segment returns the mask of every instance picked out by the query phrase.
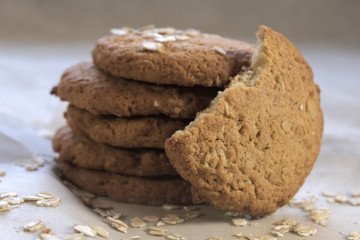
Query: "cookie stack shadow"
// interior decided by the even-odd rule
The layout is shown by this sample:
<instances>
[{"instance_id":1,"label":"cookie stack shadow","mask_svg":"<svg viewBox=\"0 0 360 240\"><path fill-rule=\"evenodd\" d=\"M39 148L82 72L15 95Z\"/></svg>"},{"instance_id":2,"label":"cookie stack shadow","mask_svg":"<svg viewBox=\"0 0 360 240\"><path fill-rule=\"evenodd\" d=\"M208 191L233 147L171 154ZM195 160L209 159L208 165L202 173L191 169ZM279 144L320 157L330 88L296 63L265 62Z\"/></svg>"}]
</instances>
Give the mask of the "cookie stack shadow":
<instances>
[{"instance_id":1,"label":"cookie stack shadow","mask_svg":"<svg viewBox=\"0 0 360 240\"><path fill-rule=\"evenodd\" d=\"M140 30L120 29L114 35L102 38L97 43L92 53L94 62L83 62L69 68L64 72L58 85L53 88L52 93L64 101L70 102L65 114L67 125L58 130L53 139L53 149L59 153L57 160L59 168L65 178L79 187L95 194L104 195L123 202L152 205L173 204L192 204L191 186L179 176L168 160L164 150L164 143L175 131L183 129L193 120L198 112L206 108L235 71L234 66L238 68L248 63L253 48L241 42L216 37L192 31L179 31L171 29L151 29ZM224 61L228 62L225 67L218 64Z\"/></svg>"}]
</instances>

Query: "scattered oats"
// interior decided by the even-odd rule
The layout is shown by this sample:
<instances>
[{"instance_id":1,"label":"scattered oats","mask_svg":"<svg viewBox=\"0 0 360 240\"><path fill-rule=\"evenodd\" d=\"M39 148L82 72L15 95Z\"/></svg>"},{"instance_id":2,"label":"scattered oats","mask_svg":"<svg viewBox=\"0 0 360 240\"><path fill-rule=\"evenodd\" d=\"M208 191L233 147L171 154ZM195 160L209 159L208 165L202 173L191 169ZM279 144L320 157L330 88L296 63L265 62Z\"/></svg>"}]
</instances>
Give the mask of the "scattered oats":
<instances>
[{"instance_id":1,"label":"scattered oats","mask_svg":"<svg viewBox=\"0 0 360 240\"><path fill-rule=\"evenodd\" d=\"M237 238L242 237L243 237L242 233L239 233L232 235Z\"/></svg>"},{"instance_id":2,"label":"scattered oats","mask_svg":"<svg viewBox=\"0 0 360 240\"><path fill-rule=\"evenodd\" d=\"M323 196L328 197L334 197L338 194L331 192L327 191L323 191L322 194Z\"/></svg>"},{"instance_id":3,"label":"scattered oats","mask_svg":"<svg viewBox=\"0 0 360 240\"><path fill-rule=\"evenodd\" d=\"M149 233L150 235L157 236L165 236L165 234L161 232L150 230Z\"/></svg>"},{"instance_id":4,"label":"scattered oats","mask_svg":"<svg viewBox=\"0 0 360 240\"><path fill-rule=\"evenodd\" d=\"M61 200L60 198L55 198L53 199L45 199L36 201L36 205L42 207L53 207L58 206Z\"/></svg>"},{"instance_id":5,"label":"scattered oats","mask_svg":"<svg viewBox=\"0 0 360 240\"><path fill-rule=\"evenodd\" d=\"M74 226L73 224L73 229L78 232L81 233L83 233L85 236L94 237L97 235L97 232L92 228L88 226L84 225L75 224Z\"/></svg>"},{"instance_id":6,"label":"scattered oats","mask_svg":"<svg viewBox=\"0 0 360 240\"><path fill-rule=\"evenodd\" d=\"M189 206L185 206L184 205L183 210L188 211L200 210L199 209L199 207L195 205L191 205Z\"/></svg>"},{"instance_id":7,"label":"scattered oats","mask_svg":"<svg viewBox=\"0 0 360 240\"><path fill-rule=\"evenodd\" d=\"M140 240L141 239L140 236L134 236L129 238L131 239L129 240Z\"/></svg>"},{"instance_id":8,"label":"scattered oats","mask_svg":"<svg viewBox=\"0 0 360 240\"><path fill-rule=\"evenodd\" d=\"M208 240L224 240L221 238L213 237L209 237Z\"/></svg>"},{"instance_id":9,"label":"scattered oats","mask_svg":"<svg viewBox=\"0 0 360 240\"><path fill-rule=\"evenodd\" d=\"M41 240L62 240L56 236L57 235L46 233L40 233L39 236Z\"/></svg>"},{"instance_id":10,"label":"scattered oats","mask_svg":"<svg viewBox=\"0 0 360 240\"><path fill-rule=\"evenodd\" d=\"M166 224L161 221L158 221L156 224L157 227L164 226Z\"/></svg>"},{"instance_id":11,"label":"scattered oats","mask_svg":"<svg viewBox=\"0 0 360 240\"><path fill-rule=\"evenodd\" d=\"M141 47L142 45L143 49L151 51L158 51L162 48L162 44L160 43L151 42L147 41L143 41Z\"/></svg>"},{"instance_id":12,"label":"scattered oats","mask_svg":"<svg viewBox=\"0 0 360 240\"><path fill-rule=\"evenodd\" d=\"M162 222L173 225L184 222L185 221L184 219L179 217L178 215L174 214L167 214L165 217L161 218Z\"/></svg>"},{"instance_id":13,"label":"scattered oats","mask_svg":"<svg viewBox=\"0 0 360 240\"><path fill-rule=\"evenodd\" d=\"M352 191L350 192L352 193L350 193L352 197L360 197L360 188L359 188L357 189L356 189Z\"/></svg>"},{"instance_id":14,"label":"scattered oats","mask_svg":"<svg viewBox=\"0 0 360 240\"><path fill-rule=\"evenodd\" d=\"M308 212L313 210L316 209L315 204L315 203L318 199L314 196L311 196L309 197L303 201L300 201L294 198L289 202L289 206L294 207L302 208L304 211Z\"/></svg>"},{"instance_id":15,"label":"scattered oats","mask_svg":"<svg viewBox=\"0 0 360 240\"><path fill-rule=\"evenodd\" d=\"M360 240L360 232L351 232L347 237L346 235L346 239L349 240Z\"/></svg>"},{"instance_id":16,"label":"scattered oats","mask_svg":"<svg viewBox=\"0 0 360 240\"><path fill-rule=\"evenodd\" d=\"M347 200L346 196L343 194L337 194L335 197L335 201L339 203L345 203Z\"/></svg>"},{"instance_id":17,"label":"scattered oats","mask_svg":"<svg viewBox=\"0 0 360 240\"><path fill-rule=\"evenodd\" d=\"M280 233L285 234L283 233L288 233L290 231L291 227L292 226L286 225L278 225L274 226L271 230L273 230Z\"/></svg>"},{"instance_id":18,"label":"scattered oats","mask_svg":"<svg viewBox=\"0 0 360 240\"><path fill-rule=\"evenodd\" d=\"M24 201L24 199L23 198L15 197L7 197L2 199L4 200L2 201L5 201L12 205L18 205L23 203Z\"/></svg>"},{"instance_id":19,"label":"scattered oats","mask_svg":"<svg viewBox=\"0 0 360 240\"><path fill-rule=\"evenodd\" d=\"M316 209L312 211L310 216L311 220L323 226L326 226L327 224L328 217L330 212L330 209Z\"/></svg>"},{"instance_id":20,"label":"scattered oats","mask_svg":"<svg viewBox=\"0 0 360 240\"><path fill-rule=\"evenodd\" d=\"M317 230L316 228L302 224L299 223L294 226L293 225L292 231L299 235L300 236L306 237L308 236L312 236L316 234Z\"/></svg>"},{"instance_id":21,"label":"scattered oats","mask_svg":"<svg viewBox=\"0 0 360 240\"><path fill-rule=\"evenodd\" d=\"M125 35L129 32L128 29L121 28L121 29L116 28L112 28L111 30L110 28L110 32L111 34L120 36Z\"/></svg>"},{"instance_id":22,"label":"scattered oats","mask_svg":"<svg viewBox=\"0 0 360 240\"><path fill-rule=\"evenodd\" d=\"M154 40L158 42L167 42L176 41L176 40L175 36L165 36L158 34L157 33L154 37Z\"/></svg>"},{"instance_id":23,"label":"scattered oats","mask_svg":"<svg viewBox=\"0 0 360 240\"><path fill-rule=\"evenodd\" d=\"M9 191L5 192L0 195L0 200L1 198L12 197L17 197L18 195L16 192L12 191Z\"/></svg>"},{"instance_id":24,"label":"scattered oats","mask_svg":"<svg viewBox=\"0 0 360 240\"><path fill-rule=\"evenodd\" d=\"M214 50L214 51L223 55L226 55L226 51L222 48L218 46L213 46L212 50Z\"/></svg>"},{"instance_id":25,"label":"scattered oats","mask_svg":"<svg viewBox=\"0 0 360 240\"><path fill-rule=\"evenodd\" d=\"M163 207L162 208L165 210L171 210L180 209L181 207L181 206L169 204L165 204L161 206Z\"/></svg>"},{"instance_id":26,"label":"scattered oats","mask_svg":"<svg viewBox=\"0 0 360 240\"><path fill-rule=\"evenodd\" d=\"M335 198L334 197L329 197L327 200L329 201L327 202L331 204L335 202Z\"/></svg>"},{"instance_id":27,"label":"scattered oats","mask_svg":"<svg viewBox=\"0 0 360 240\"><path fill-rule=\"evenodd\" d=\"M186 238L178 234L174 233L171 233L167 235L166 238L166 239L173 240L186 240Z\"/></svg>"},{"instance_id":28,"label":"scattered oats","mask_svg":"<svg viewBox=\"0 0 360 240\"><path fill-rule=\"evenodd\" d=\"M97 235L98 235L104 238L108 238L109 234L109 232L104 228L100 226L93 226L92 229L94 229L96 231Z\"/></svg>"},{"instance_id":29,"label":"scattered oats","mask_svg":"<svg viewBox=\"0 0 360 240\"><path fill-rule=\"evenodd\" d=\"M275 230L270 230L270 232L269 233L275 237L283 237L284 235L284 234Z\"/></svg>"},{"instance_id":30,"label":"scattered oats","mask_svg":"<svg viewBox=\"0 0 360 240\"><path fill-rule=\"evenodd\" d=\"M289 218L284 218L283 220L274 222L273 224L276 225L282 225L291 226L289 227L296 225L297 223L297 221L293 219Z\"/></svg>"},{"instance_id":31,"label":"scattered oats","mask_svg":"<svg viewBox=\"0 0 360 240\"><path fill-rule=\"evenodd\" d=\"M6 201L0 200L0 212L10 210L11 208L10 204Z\"/></svg>"},{"instance_id":32,"label":"scattered oats","mask_svg":"<svg viewBox=\"0 0 360 240\"><path fill-rule=\"evenodd\" d=\"M152 226L150 227L148 227L147 230L150 231L154 231L161 232L165 234L168 233L168 229L158 227Z\"/></svg>"},{"instance_id":33,"label":"scattered oats","mask_svg":"<svg viewBox=\"0 0 360 240\"><path fill-rule=\"evenodd\" d=\"M23 227L24 231L33 232L35 232L45 227L45 224L40 220L35 220L37 221L33 221L26 223Z\"/></svg>"},{"instance_id":34,"label":"scattered oats","mask_svg":"<svg viewBox=\"0 0 360 240\"><path fill-rule=\"evenodd\" d=\"M200 216L200 211L198 210L194 210L196 211L189 211L184 214L183 217L188 220L191 219L196 218Z\"/></svg>"},{"instance_id":35,"label":"scattered oats","mask_svg":"<svg viewBox=\"0 0 360 240\"><path fill-rule=\"evenodd\" d=\"M239 227L246 226L248 222L245 218L233 218L232 221L234 225Z\"/></svg>"},{"instance_id":36,"label":"scattered oats","mask_svg":"<svg viewBox=\"0 0 360 240\"><path fill-rule=\"evenodd\" d=\"M146 223L139 217L133 217L135 218L131 218L130 221L131 226L135 228L141 228L146 227Z\"/></svg>"},{"instance_id":37,"label":"scattered oats","mask_svg":"<svg viewBox=\"0 0 360 240\"><path fill-rule=\"evenodd\" d=\"M82 233L77 233L73 234L67 237L66 240L84 240L85 238L84 234Z\"/></svg>"},{"instance_id":38,"label":"scattered oats","mask_svg":"<svg viewBox=\"0 0 360 240\"><path fill-rule=\"evenodd\" d=\"M24 201L34 201L43 200L44 198L37 196L24 196L22 197Z\"/></svg>"},{"instance_id":39,"label":"scattered oats","mask_svg":"<svg viewBox=\"0 0 360 240\"><path fill-rule=\"evenodd\" d=\"M159 102L156 100L154 100L153 105L155 107L159 107Z\"/></svg>"},{"instance_id":40,"label":"scattered oats","mask_svg":"<svg viewBox=\"0 0 360 240\"><path fill-rule=\"evenodd\" d=\"M0 173L0 177L2 177L6 176L6 171L1 171Z\"/></svg>"},{"instance_id":41,"label":"scattered oats","mask_svg":"<svg viewBox=\"0 0 360 240\"><path fill-rule=\"evenodd\" d=\"M355 206L360 206L360 197L354 197L349 199L348 198L347 202L352 205Z\"/></svg>"},{"instance_id":42,"label":"scattered oats","mask_svg":"<svg viewBox=\"0 0 360 240\"><path fill-rule=\"evenodd\" d=\"M40 192L42 193L37 194L37 196L42 198L45 199L51 199L58 198L54 195L49 193L44 192Z\"/></svg>"},{"instance_id":43,"label":"scattered oats","mask_svg":"<svg viewBox=\"0 0 360 240\"><path fill-rule=\"evenodd\" d=\"M304 105L302 104L301 103L299 107L302 112L304 109Z\"/></svg>"},{"instance_id":44,"label":"scattered oats","mask_svg":"<svg viewBox=\"0 0 360 240\"><path fill-rule=\"evenodd\" d=\"M144 216L142 219L149 222L157 222L160 218L156 216Z\"/></svg>"},{"instance_id":45,"label":"scattered oats","mask_svg":"<svg viewBox=\"0 0 360 240\"><path fill-rule=\"evenodd\" d=\"M123 233L127 233L127 230L128 226L122 221L121 220L110 217L107 217L107 220L110 222L111 226L112 226L118 230Z\"/></svg>"}]
</instances>

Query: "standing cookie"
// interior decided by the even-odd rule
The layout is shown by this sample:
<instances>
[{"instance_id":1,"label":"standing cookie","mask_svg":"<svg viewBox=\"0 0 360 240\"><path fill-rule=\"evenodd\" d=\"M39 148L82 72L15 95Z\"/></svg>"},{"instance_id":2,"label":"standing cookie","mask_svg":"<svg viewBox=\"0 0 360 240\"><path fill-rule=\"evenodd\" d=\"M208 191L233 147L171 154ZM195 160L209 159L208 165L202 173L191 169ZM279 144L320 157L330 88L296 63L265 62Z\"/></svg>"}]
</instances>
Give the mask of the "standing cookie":
<instances>
[{"instance_id":1,"label":"standing cookie","mask_svg":"<svg viewBox=\"0 0 360 240\"><path fill-rule=\"evenodd\" d=\"M299 51L287 38L262 25L258 33L259 45L253 57L251 67L245 72L233 78L229 87L219 94L208 109L197 115L196 119L183 130L175 133L166 142L165 147L167 155L173 165L182 177L193 185L199 195L211 204L218 208L245 213L255 216L269 214L285 204L292 198L299 189L310 172L319 153L323 128L323 115L320 107L319 88L313 81L313 73Z\"/></svg>"},{"instance_id":2,"label":"standing cookie","mask_svg":"<svg viewBox=\"0 0 360 240\"><path fill-rule=\"evenodd\" d=\"M99 39L92 53L94 63L101 69L115 76L141 81L159 84L171 84L183 86L192 86L196 85L220 87L226 85L229 81L229 77L237 74L243 66L249 65L249 61L254 50L253 46L243 42L221 37L214 35L204 34L194 30L181 31L170 28L151 28L140 31L131 29L120 29L113 31L116 35L106 37Z\"/></svg>"}]
</instances>

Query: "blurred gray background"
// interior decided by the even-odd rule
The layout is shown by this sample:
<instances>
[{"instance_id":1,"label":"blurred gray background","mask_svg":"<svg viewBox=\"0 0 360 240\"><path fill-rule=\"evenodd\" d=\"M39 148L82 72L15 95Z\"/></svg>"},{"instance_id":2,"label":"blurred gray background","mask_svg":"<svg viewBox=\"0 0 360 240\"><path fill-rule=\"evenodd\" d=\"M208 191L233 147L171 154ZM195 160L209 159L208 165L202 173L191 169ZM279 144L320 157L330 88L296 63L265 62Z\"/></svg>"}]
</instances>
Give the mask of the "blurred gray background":
<instances>
[{"instance_id":1,"label":"blurred gray background","mask_svg":"<svg viewBox=\"0 0 360 240\"><path fill-rule=\"evenodd\" d=\"M237 0L135 0L107 0L103 1L92 0L0 0L0 35L1 41L12 41L23 42L32 41L46 43L69 41L81 41L93 42L102 35L108 34L108 28L126 26L137 28L149 24L153 24L160 27L171 26L182 29L187 28L199 29L203 31L246 40L254 40L254 34L260 24L267 25L283 33L296 43L337 44L348 46L359 47L360 43L360 0L279 0L265 1L255 0L251 1Z\"/></svg>"}]
</instances>

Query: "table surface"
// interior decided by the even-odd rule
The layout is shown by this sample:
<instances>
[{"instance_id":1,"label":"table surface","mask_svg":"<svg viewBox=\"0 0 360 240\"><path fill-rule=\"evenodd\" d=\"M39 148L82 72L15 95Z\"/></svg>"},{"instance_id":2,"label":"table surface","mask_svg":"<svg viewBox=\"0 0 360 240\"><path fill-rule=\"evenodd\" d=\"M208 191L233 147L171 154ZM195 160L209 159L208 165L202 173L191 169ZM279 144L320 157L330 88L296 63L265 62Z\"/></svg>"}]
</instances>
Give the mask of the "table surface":
<instances>
[{"instance_id":1,"label":"table surface","mask_svg":"<svg viewBox=\"0 0 360 240\"><path fill-rule=\"evenodd\" d=\"M50 161L36 171L27 171L16 163L31 159L34 154L53 154L50 143L44 136L50 134L63 123L62 114L64 106L57 98L49 95L50 90L58 81L64 69L78 62L90 59L91 44L68 44L59 45L27 45L5 44L0 45L0 159L0 171L7 171L0 184L0 193L10 190L17 192L20 196L33 195L43 191L55 194L63 200L58 207L50 208L41 208L27 202L7 212L0 212L0 227L2 239L36 239L38 234L23 232L22 227L25 223L39 218L61 238L73 234L72 225L77 224L105 226L110 232L110 239L123 239L137 235L145 239L158 239L158 237L150 237L144 229L129 228L128 234L119 233L112 229L102 221L103 219L88 208L70 191L62 183L53 171L54 162ZM353 231L360 231L360 206L352 206L348 204L331 203L321 194L324 190L349 196L350 192L360 187L360 67L360 51L332 46L303 45L299 47L312 67L315 75L315 81L320 85L322 106L325 118L325 126L321 152L312 172L296 196L297 199L304 199L310 196L317 197L316 208L330 208L328 226L324 227L312 222L307 212L287 205L273 214L260 219L252 220L251 226L237 227L232 225L231 218L224 215L224 211L216 210L209 206L200 206L201 217L173 226L165 226L171 232L178 233L190 239L207 239L211 237L220 237L224 239L236 239L232 236L237 233L250 234L267 234L273 222L286 217L293 218L302 223L316 227L317 235L306 239L345 239L345 235ZM124 221L128 223L131 217L150 215L164 216L168 212L183 214L183 210L166 211L160 207L151 207L119 203L106 198L100 198L96 200L105 202L124 215ZM303 239L288 232L282 239Z\"/></svg>"}]
</instances>

